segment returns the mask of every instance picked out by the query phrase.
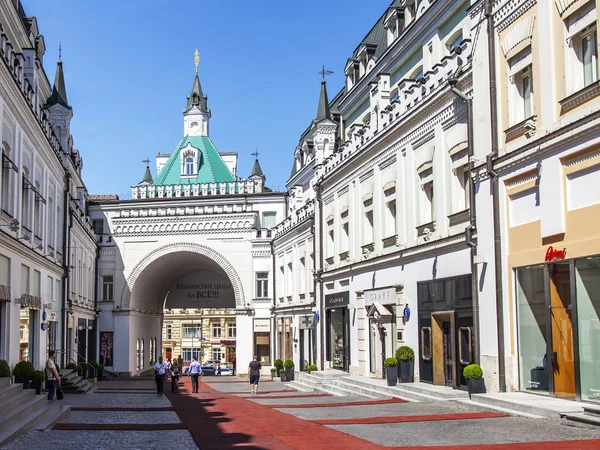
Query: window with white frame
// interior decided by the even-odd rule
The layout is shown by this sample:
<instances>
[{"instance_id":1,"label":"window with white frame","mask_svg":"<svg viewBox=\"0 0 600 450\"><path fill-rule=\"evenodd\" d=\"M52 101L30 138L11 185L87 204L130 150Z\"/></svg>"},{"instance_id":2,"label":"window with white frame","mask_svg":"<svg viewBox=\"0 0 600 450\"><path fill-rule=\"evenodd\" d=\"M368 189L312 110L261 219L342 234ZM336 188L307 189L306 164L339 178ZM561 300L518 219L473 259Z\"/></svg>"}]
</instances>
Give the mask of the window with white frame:
<instances>
[{"instance_id":1,"label":"window with white frame","mask_svg":"<svg viewBox=\"0 0 600 450\"><path fill-rule=\"evenodd\" d=\"M92 221L93 225L94 233L99 236L103 234L104 232L104 220L102 219L95 219Z\"/></svg>"},{"instance_id":2,"label":"window with white frame","mask_svg":"<svg viewBox=\"0 0 600 450\"><path fill-rule=\"evenodd\" d=\"M171 340L173 335L172 334L172 325L167 325L166 328L166 340Z\"/></svg>"},{"instance_id":3,"label":"window with white frame","mask_svg":"<svg viewBox=\"0 0 600 450\"><path fill-rule=\"evenodd\" d=\"M342 209L340 216L342 232L341 231L340 248L340 253L345 253L349 251L349 209L347 206Z\"/></svg>"},{"instance_id":4,"label":"window with white frame","mask_svg":"<svg viewBox=\"0 0 600 450\"><path fill-rule=\"evenodd\" d=\"M286 295L291 299L291 297L295 292L293 284L294 282L293 270L293 266L292 262L288 262L287 266L286 279L286 283L287 287L286 291Z\"/></svg>"},{"instance_id":5,"label":"window with white frame","mask_svg":"<svg viewBox=\"0 0 600 450\"><path fill-rule=\"evenodd\" d=\"M453 214L463 211L469 208L470 182L469 174L467 165L461 165L453 168L452 191L452 207L451 209Z\"/></svg>"},{"instance_id":6,"label":"window with white frame","mask_svg":"<svg viewBox=\"0 0 600 450\"><path fill-rule=\"evenodd\" d=\"M194 173L194 162L193 158L189 157L185 159L185 174L188 175L193 175Z\"/></svg>"},{"instance_id":7,"label":"window with white frame","mask_svg":"<svg viewBox=\"0 0 600 450\"><path fill-rule=\"evenodd\" d=\"M189 362L194 358L198 361L199 361L200 355L200 348L183 348L182 351L182 357L184 361L185 362Z\"/></svg>"},{"instance_id":8,"label":"window with white frame","mask_svg":"<svg viewBox=\"0 0 600 450\"><path fill-rule=\"evenodd\" d=\"M236 338L237 334L236 329L236 324L235 322L231 322L227 324L228 336L228 338L232 339Z\"/></svg>"},{"instance_id":9,"label":"window with white frame","mask_svg":"<svg viewBox=\"0 0 600 450\"><path fill-rule=\"evenodd\" d=\"M385 238L393 237L397 235L396 203L396 185L394 181L387 183L384 187L385 216L383 233Z\"/></svg>"},{"instance_id":10,"label":"window with white frame","mask_svg":"<svg viewBox=\"0 0 600 450\"><path fill-rule=\"evenodd\" d=\"M220 361L223 359L224 353L221 348L222 347L213 347L212 352L212 357L213 361Z\"/></svg>"},{"instance_id":11,"label":"window with white frame","mask_svg":"<svg viewBox=\"0 0 600 450\"><path fill-rule=\"evenodd\" d=\"M198 324L183 324L182 327L182 338L199 338L200 336L200 325Z\"/></svg>"},{"instance_id":12,"label":"window with white frame","mask_svg":"<svg viewBox=\"0 0 600 450\"><path fill-rule=\"evenodd\" d=\"M186 177L191 176L195 176L197 173L196 154L196 150L190 146L182 152L181 163L181 174Z\"/></svg>"},{"instance_id":13,"label":"window with white frame","mask_svg":"<svg viewBox=\"0 0 600 450\"><path fill-rule=\"evenodd\" d=\"M23 168L22 187L22 197L21 204L22 208L21 215L22 220L21 221L23 227L30 231L32 227L31 224L30 199L30 195L29 182L28 178L29 174L27 168Z\"/></svg>"},{"instance_id":14,"label":"window with white frame","mask_svg":"<svg viewBox=\"0 0 600 450\"><path fill-rule=\"evenodd\" d=\"M274 212L263 212L262 217L262 228L266 229L270 229L275 227L276 225L276 213Z\"/></svg>"},{"instance_id":15,"label":"window with white frame","mask_svg":"<svg viewBox=\"0 0 600 450\"><path fill-rule=\"evenodd\" d=\"M571 94L590 85L598 80L597 41L596 9L595 2L591 1L588 4L580 8L567 17L565 22L567 38L567 94Z\"/></svg>"},{"instance_id":16,"label":"window with white frame","mask_svg":"<svg viewBox=\"0 0 600 450\"><path fill-rule=\"evenodd\" d=\"M53 198L49 196L48 201L47 216L47 242L49 247L55 248L55 212Z\"/></svg>"},{"instance_id":17,"label":"window with white frame","mask_svg":"<svg viewBox=\"0 0 600 450\"><path fill-rule=\"evenodd\" d=\"M374 229L373 225L374 219L374 203L372 194L367 194L363 199L363 245L368 245L374 243Z\"/></svg>"},{"instance_id":18,"label":"window with white frame","mask_svg":"<svg viewBox=\"0 0 600 450\"><path fill-rule=\"evenodd\" d=\"M306 291L306 282L307 276L306 269L307 271L306 264L306 260L304 256L301 256L299 262L300 260L299 279L299 284L298 293L303 295Z\"/></svg>"},{"instance_id":19,"label":"window with white frame","mask_svg":"<svg viewBox=\"0 0 600 450\"><path fill-rule=\"evenodd\" d=\"M434 186L433 183L433 170L432 163L431 162L423 164L419 169L420 189L418 202L419 204L419 221L420 225L426 224L432 222L435 216Z\"/></svg>"},{"instance_id":20,"label":"window with white frame","mask_svg":"<svg viewBox=\"0 0 600 450\"><path fill-rule=\"evenodd\" d=\"M256 298L269 298L269 291L268 286L269 276L268 272L256 272Z\"/></svg>"},{"instance_id":21,"label":"window with white frame","mask_svg":"<svg viewBox=\"0 0 600 450\"><path fill-rule=\"evenodd\" d=\"M11 149L5 141L2 146L2 182L1 205L1 209L7 213L12 214L12 199L13 195L12 190L12 184L14 175L13 171L17 172L16 166L10 158L11 156Z\"/></svg>"},{"instance_id":22,"label":"window with white frame","mask_svg":"<svg viewBox=\"0 0 600 450\"><path fill-rule=\"evenodd\" d=\"M534 115L533 95L534 95L533 83L532 62L531 47L527 47L509 60L509 69L510 85L509 102L510 126L514 125L527 119Z\"/></svg>"},{"instance_id":23,"label":"window with white frame","mask_svg":"<svg viewBox=\"0 0 600 450\"><path fill-rule=\"evenodd\" d=\"M222 330L221 325L220 323L212 323L212 337L215 338L221 338L222 334Z\"/></svg>"},{"instance_id":24,"label":"window with white frame","mask_svg":"<svg viewBox=\"0 0 600 450\"><path fill-rule=\"evenodd\" d=\"M334 254L335 239L334 224L334 219L333 214L327 218L326 222L327 226L327 237L328 235L327 241L326 254L328 258L332 258Z\"/></svg>"},{"instance_id":25,"label":"window with white frame","mask_svg":"<svg viewBox=\"0 0 600 450\"><path fill-rule=\"evenodd\" d=\"M41 196L35 195L34 198L34 235L41 239L42 233L42 203ZM36 181L35 185L35 189L37 193L41 193L39 182Z\"/></svg>"},{"instance_id":26,"label":"window with white frame","mask_svg":"<svg viewBox=\"0 0 600 450\"><path fill-rule=\"evenodd\" d=\"M446 48L449 54L452 54L456 52L460 47L463 41L463 35L462 30L460 30L449 38L446 43Z\"/></svg>"},{"instance_id":27,"label":"window with white frame","mask_svg":"<svg viewBox=\"0 0 600 450\"><path fill-rule=\"evenodd\" d=\"M105 301L113 301L113 298L114 280L113 276L103 276L102 279L102 300Z\"/></svg>"}]
</instances>

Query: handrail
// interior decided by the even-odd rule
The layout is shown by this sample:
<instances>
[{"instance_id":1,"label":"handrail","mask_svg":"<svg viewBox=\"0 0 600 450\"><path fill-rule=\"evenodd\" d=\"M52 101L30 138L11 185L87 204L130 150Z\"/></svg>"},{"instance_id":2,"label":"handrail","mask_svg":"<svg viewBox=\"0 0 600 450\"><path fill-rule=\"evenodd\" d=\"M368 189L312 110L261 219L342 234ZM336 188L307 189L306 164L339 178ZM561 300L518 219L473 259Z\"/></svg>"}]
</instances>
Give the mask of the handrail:
<instances>
[{"instance_id":1,"label":"handrail","mask_svg":"<svg viewBox=\"0 0 600 450\"><path fill-rule=\"evenodd\" d=\"M86 364L88 364L88 367L92 367L94 372L94 378L97 378L97 370L94 366L90 365L86 358L82 357L84 356L75 351L73 351L76 355L83 359ZM69 355L66 350L56 350L57 353L61 353L67 356L73 363L78 364L79 364L76 360Z\"/></svg>"}]
</instances>

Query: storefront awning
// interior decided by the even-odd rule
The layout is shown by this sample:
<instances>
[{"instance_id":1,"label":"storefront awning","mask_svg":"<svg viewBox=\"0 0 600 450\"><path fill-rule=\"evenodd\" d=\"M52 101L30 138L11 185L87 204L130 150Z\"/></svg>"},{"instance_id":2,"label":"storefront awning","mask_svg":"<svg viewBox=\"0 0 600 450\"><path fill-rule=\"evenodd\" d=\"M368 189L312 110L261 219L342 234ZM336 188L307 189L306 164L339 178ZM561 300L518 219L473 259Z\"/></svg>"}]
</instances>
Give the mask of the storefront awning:
<instances>
[{"instance_id":1,"label":"storefront awning","mask_svg":"<svg viewBox=\"0 0 600 450\"><path fill-rule=\"evenodd\" d=\"M367 317L370 319L383 321L387 320L391 320L393 316L391 312L387 308L381 304L377 302L373 302L373 304L368 308L367 313Z\"/></svg>"}]
</instances>

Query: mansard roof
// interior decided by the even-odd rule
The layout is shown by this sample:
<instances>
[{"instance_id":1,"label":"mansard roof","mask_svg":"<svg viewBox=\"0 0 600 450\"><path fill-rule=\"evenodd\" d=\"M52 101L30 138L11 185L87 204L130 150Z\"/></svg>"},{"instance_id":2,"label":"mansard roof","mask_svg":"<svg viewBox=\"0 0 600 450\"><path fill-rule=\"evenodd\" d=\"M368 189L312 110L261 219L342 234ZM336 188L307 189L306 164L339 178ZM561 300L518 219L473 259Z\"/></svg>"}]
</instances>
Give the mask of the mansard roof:
<instances>
[{"instance_id":1,"label":"mansard roof","mask_svg":"<svg viewBox=\"0 0 600 450\"><path fill-rule=\"evenodd\" d=\"M185 136L178 144L164 167L154 181L154 186L163 185L191 184L200 183L231 182L235 181L235 179L216 149L209 137L199 136ZM182 176L182 150L189 145L198 150L197 173L195 176Z\"/></svg>"}]
</instances>

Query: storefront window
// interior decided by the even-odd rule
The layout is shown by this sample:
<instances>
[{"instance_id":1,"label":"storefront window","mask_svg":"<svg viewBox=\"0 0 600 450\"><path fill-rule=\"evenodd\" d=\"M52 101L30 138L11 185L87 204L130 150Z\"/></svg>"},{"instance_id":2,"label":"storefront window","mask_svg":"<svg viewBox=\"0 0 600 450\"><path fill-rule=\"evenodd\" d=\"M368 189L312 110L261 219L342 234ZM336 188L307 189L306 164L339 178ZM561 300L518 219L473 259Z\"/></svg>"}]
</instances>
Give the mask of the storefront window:
<instances>
[{"instance_id":1,"label":"storefront window","mask_svg":"<svg viewBox=\"0 0 600 450\"><path fill-rule=\"evenodd\" d=\"M520 388L525 391L548 392L548 362L546 354L547 350L547 328L546 323L547 311L545 294L544 271L544 266L535 266L516 270L517 287L518 330L519 350Z\"/></svg>"},{"instance_id":2,"label":"storefront window","mask_svg":"<svg viewBox=\"0 0 600 450\"><path fill-rule=\"evenodd\" d=\"M600 257L575 261L578 326L581 393L581 400L600 402L600 270Z\"/></svg>"},{"instance_id":3,"label":"storefront window","mask_svg":"<svg viewBox=\"0 0 600 450\"><path fill-rule=\"evenodd\" d=\"M332 309L330 312L330 327L331 339L330 343L333 362L333 368L336 369L344 370L344 313L345 309Z\"/></svg>"}]
</instances>

